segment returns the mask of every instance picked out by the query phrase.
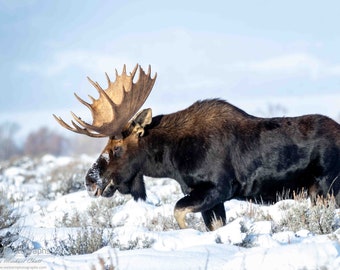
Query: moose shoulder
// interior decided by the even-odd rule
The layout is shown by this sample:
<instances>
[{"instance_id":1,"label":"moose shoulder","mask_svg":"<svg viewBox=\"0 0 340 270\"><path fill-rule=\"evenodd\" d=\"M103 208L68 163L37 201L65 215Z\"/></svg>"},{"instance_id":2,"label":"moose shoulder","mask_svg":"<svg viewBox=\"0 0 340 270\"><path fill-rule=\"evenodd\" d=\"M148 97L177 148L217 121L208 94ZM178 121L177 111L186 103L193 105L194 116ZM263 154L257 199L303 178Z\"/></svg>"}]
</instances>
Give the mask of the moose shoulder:
<instances>
[{"instance_id":1,"label":"moose shoulder","mask_svg":"<svg viewBox=\"0 0 340 270\"><path fill-rule=\"evenodd\" d=\"M180 228L186 228L185 215L190 212L201 212L206 226L211 230L214 217L225 223L226 218L223 202L232 198L257 198L266 201L275 201L278 192L306 189L311 196L333 194L340 205L340 125L327 117L319 115L309 115L291 118L259 118L250 115L223 100L215 99L196 102L187 109L171 114L152 117L151 109L144 109L131 119L134 114L140 109L152 88L154 80L139 67L140 73L139 79L136 83L132 81L138 65L131 75L127 77L124 66L123 74L113 83L108 79L109 87L115 84L117 89L101 89L99 85L93 82L101 96L91 104L81 101L90 108L94 117L93 125L89 125L75 116L75 120L85 128L74 125L74 129L57 117L58 122L70 130L92 136L110 136L107 146L97 160L89 170L86 177L86 188L91 196L112 196L116 190L124 194L130 194L136 199L146 199L146 194L143 176L160 177L171 177L179 182L185 196L176 203L174 214ZM103 114L99 109L101 103L110 104L115 115L111 116L113 127L108 127L105 119L98 123ZM120 104L115 100L114 93L123 93ZM141 95L143 101L133 101ZM121 82L129 86L122 89Z\"/></svg>"}]
</instances>

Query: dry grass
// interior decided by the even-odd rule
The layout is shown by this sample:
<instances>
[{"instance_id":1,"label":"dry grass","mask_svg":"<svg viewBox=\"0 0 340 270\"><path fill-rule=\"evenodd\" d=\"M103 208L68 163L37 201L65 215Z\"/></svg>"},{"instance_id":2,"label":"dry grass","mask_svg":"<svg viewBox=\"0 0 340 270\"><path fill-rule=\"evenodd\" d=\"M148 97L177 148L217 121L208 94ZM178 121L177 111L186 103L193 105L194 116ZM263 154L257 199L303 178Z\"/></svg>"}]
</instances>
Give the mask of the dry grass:
<instances>
[{"instance_id":1,"label":"dry grass","mask_svg":"<svg viewBox=\"0 0 340 270\"><path fill-rule=\"evenodd\" d=\"M249 200L249 201L243 209L239 212L238 213L237 217L246 217L252 220L253 221L261 221L265 220L268 221L272 221L272 218L267 211L266 211L262 208L261 207L265 204L256 204L251 201L253 200Z\"/></svg>"},{"instance_id":2,"label":"dry grass","mask_svg":"<svg viewBox=\"0 0 340 270\"><path fill-rule=\"evenodd\" d=\"M212 230L214 231L224 226L223 223L224 222L220 219L219 219L214 215L212 223L211 227L212 225Z\"/></svg>"},{"instance_id":3,"label":"dry grass","mask_svg":"<svg viewBox=\"0 0 340 270\"><path fill-rule=\"evenodd\" d=\"M340 226L336 224L335 220L339 218L339 214L336 210L336 203L334 195L329 195L325 197L321 196L317 196L314 203L311 203L309 199L307 198L305 193L300 193L298 194L294 194L295 205L286 211L286 215L279 226L284 230L288 230L297 231L302 229L306 229L314 233L319 234L328 234L333 232Z\"/></svg>"},{"instance_id":4,"label":"dry grass","mask_svg":"<svg viewBox=\"0 0 340 270\"><path fill-rule=\"evenodd\" d=\"M297 193L292 191L292 198L288 196L289 191L277 197L283 200L291 199L290 203L281 203L279 209L283 216L280 222L273 224L275 231L293 231L295 232L304 229L316 234L328 234L333 232L339 228L340 224L337 224L340 219L339 213L336 209L336 201L334 195L329 195L325 197L321 196L317 196L312 202L305 191L303 190ZM245 217L250 219L253 221L270 221L274 222L273 218L263 205L254 204L250 200L242 210L238 212L238 217Z\"/></svg>"},{"instance_id":5,"label":"dry grass","mask_svg":"<svg viewBox=\"0 0 340 270\"><path fill-rule=\"evenodd\" d=\"M107 265L105 262L105 261L102 257L98 257L99 263L99 268L97 268L93 265L92 264L91 270L113 270L115 269L112 257L110 255L110 264Z\"/></svg>"}]
</instances>

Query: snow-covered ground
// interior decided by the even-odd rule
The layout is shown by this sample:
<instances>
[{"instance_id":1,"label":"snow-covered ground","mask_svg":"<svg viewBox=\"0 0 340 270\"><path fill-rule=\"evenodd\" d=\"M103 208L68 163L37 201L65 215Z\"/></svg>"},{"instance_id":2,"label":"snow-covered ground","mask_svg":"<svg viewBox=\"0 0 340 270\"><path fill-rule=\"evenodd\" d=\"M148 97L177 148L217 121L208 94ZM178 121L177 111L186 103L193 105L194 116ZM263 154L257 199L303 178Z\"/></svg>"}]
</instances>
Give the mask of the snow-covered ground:
<instances>
[{"instance_id":1,"label":"snow-covered ground","mask_svg":"<svg viewBox=\"0 0 340 270\"><path fill-rule=\"evenodd\" d=\"M311 207L308 200L282 200L273 205L261 205L250 202L232 200L225 203L228 224L212 232L205 231L199 214L192 214L187 217L191 229L180 230L173 218L173 208L177 200L182 196L179 186L173 179L146 179L148 198L146 202L135 202L131 197L118 194L109 199L94 199L89 197L81 184L83 176L94 159L86 156L56 158L48 155L38 159L20 159L16 161L0 163L0 175L1 205L7 204L19 218L14 226L0 230L0 269L12 269L26 266L39 269L243 269L340 269L340 220L339 209L335 210L329 205L321 209L307 210ZM293 227L289 223L294 221L297 225Z\"/></svg>"}]
</instances>

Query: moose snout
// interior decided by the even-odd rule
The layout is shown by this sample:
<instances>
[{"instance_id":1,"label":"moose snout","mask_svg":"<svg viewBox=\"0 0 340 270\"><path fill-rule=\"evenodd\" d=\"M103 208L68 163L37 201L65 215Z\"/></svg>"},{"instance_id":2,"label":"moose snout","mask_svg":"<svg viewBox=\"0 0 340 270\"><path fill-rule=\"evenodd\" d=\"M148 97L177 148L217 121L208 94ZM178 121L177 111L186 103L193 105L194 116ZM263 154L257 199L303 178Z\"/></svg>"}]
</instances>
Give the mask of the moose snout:
<instances>
[{"instance_id":1,"label":"moose snout","mask_svg":"<svg viewBox=\"0 0 340 270\"><path fill-rule=\"evenodd\" d=\"M100 193L102 193L98 190L100 190L96 182L91 176L92 175L88 172L85 178L85 186L88 193L91 197L100 196L99 192Z\"/></svg>"},{"instance_id":2,"label":"moose snout","mask_svg":"<svg viewBox=\"0 0 340 270\"><path fill-rule=\"evenodd\" d=\"M85 178L85 186L88 193L91 197L97 197L101 196L103 190L102 181L100 176L99 169L97 163L95 163L88 171Z\"/></svg>"},{"instance_id":3,"label":"moose snout","mask_svg":"<svg viewBox=\"0 0 340 270\"><path fill-rule=\"evenodd\" d=\"M111 179L104 176L105 173L108 165L106 159L101 156L98 159L92 166L88 171L85 178L85 186L88 192L88 194L92 197L97 197L101 196L106 197L110 197L113 195L117 188L112 180Z\"/></svg>"}]
</instances>

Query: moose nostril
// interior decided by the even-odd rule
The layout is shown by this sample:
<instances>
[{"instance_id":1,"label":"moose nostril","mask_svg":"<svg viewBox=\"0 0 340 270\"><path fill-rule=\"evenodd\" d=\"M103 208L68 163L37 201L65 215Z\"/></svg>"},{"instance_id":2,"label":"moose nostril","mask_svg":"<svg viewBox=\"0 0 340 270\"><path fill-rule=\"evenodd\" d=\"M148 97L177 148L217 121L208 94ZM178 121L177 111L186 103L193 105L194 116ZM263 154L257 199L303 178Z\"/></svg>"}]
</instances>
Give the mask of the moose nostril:
<instances>
[{"instance_id":1,"label":"moose nostril","mask_svg":"<svg viewBox=\"0 0 340 270\"><path fill-rule=\"evenodd\" d=\"M95 189L99 187L100 188L101 186L96 182L92 179L87 180L85 181L85 185L86 189L94 190Z\"/></svg>"}]
</instances>

